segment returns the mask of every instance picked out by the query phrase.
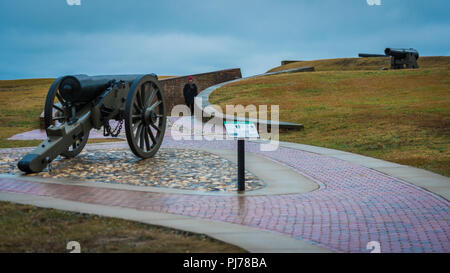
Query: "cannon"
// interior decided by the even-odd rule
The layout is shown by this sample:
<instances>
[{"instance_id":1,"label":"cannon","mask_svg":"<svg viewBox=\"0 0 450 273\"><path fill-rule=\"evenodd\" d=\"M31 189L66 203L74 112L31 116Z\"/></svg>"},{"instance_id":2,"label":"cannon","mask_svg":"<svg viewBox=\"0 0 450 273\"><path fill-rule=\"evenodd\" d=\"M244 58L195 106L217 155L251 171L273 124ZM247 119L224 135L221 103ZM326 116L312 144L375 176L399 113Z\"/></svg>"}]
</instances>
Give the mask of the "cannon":
<instances>
[{"instance_id":1,"label":"cannon","mask_svg":"<svg viewBox=\"0 0 450 273\"><path fill-rule=\"evenodd\" d=\"M398 48L400 49L390 48L386 48L385 50L385 54L389 56L391 56L391 69L415 68L419 68L417 61L419 57L419 55L418 51L412 48L408 49Z\"/></svg>"},{"instance_id":2,"label":"cannon","mask_svg":"<svg viewBox=\"0 0 450 273\"><path fill-rule=\"evenodd\" d=\"M112 75L98 76L76 75L64 76L55 80L48 91L45 103L44 116L47 139L32 151L24 156L18 163L18 168L22 171L28 173L40 172L58 156L69 158L77 156L83 149L87 142L90 130L103 128L104 136L118 137L124 123L127 142L132 152L140 158L148 158L153 156L158 150L163 140L166 127L166 107L165 96L157 77L154 73L144 75ZM116 120L117 124L113 130L110 125L110 120Z\"/></svg>"}]
</instances>

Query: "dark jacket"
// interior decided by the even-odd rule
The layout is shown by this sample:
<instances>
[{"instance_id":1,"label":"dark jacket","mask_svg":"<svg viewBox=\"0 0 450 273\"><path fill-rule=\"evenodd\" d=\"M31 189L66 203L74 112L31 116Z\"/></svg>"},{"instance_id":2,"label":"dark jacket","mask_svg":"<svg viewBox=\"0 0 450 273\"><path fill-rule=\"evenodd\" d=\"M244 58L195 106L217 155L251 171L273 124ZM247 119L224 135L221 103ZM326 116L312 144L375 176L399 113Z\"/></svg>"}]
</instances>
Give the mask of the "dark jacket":
<instances>
[{"instance_id":1,"label":"dark jacket","mask_svg":"<svg viewBox=\"0 0 450 273\"><path fill-rule=\"evenodd\" d=\"M197 96L197 87L195 83L192 84L192 86L188 83L184 86L183 91L183 93L186 105L190 105L194 103L194 97Z\"/></svg>"}]
</instances>

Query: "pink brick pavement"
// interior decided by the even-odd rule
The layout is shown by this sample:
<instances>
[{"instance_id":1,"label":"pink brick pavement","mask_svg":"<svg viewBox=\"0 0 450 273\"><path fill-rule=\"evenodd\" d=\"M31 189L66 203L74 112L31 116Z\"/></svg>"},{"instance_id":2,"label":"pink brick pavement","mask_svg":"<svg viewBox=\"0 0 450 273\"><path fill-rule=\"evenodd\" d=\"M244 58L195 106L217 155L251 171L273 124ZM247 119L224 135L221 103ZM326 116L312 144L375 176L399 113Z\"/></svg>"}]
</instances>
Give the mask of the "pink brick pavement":
<instances>
[{"instance_id":1,"label":"pink brick pavement","mask_svg":"<svg viewBox=\"0 0 450 273\"><path fill-rule=\"evenodd\" d=\"M279 232L296 238L306 240L332 250L340 252L368 252L365 247L369 241L380 241L382 252L450 252L449 231L450 205L448 201L434 194L400 180L367 168L333 158L283 147L273 152L261 152L257 143L246 143L246 150L286 165L317 182L321 185L320 189L309 193L278 195L252 196L224 196L167 194L41 183L5 178L0 178L0 191L46 196L94 204L114 206L195 217L249 226L261 229ZM175 141L167 136L162 147L205 148L236 149L235 141ZM114 147L127 147L123 142L108 145ZM105 146L91 145L87 149L99 149ZM0 153L11 151L4 148Z\"/></svg>"}]
</instances>

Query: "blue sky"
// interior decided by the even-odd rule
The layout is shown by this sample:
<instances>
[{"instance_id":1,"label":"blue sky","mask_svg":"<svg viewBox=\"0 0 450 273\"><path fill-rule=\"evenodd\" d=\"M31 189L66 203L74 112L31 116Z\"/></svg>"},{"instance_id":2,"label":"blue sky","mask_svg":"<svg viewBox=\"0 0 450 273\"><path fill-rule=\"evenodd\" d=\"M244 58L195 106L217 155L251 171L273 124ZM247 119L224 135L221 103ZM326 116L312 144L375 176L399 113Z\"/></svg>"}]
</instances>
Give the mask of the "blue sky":
<instances>
[{"instance_id":1,"label":"blue sky","mask_svg":"<svg viewBox=\"0 0 450 273\"><path fill-rule=\"evenodd\" d=\"M340 57L356 57L359 52L382 53L385 47L412 47L418 49L422 56L437 55L450 55L450 0L381 0L381 5L369 6L366 0L274 0L270 1L262 0L176 0L155 1L143 0L81 0L81 5L69 6L66 0L0 0L0 79L52 77L68 74L101 74L156 73L160 75L185 75L229 68L240 67L244 75L258 74L278 65L282 59L298 59L305 60Z\"/></svg>"}]
</instances>

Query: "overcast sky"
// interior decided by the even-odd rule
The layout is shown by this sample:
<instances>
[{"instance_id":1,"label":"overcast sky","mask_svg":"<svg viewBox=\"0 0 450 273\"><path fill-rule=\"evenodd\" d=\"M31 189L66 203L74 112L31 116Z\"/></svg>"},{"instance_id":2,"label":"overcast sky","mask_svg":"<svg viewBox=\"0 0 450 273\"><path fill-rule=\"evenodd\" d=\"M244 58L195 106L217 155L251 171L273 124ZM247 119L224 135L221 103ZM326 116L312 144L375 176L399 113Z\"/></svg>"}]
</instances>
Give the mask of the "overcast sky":
<instances>
[{"instance_id":1,"label":"overcast sky","mask_svg":"<svg viewBox=\"0 0 450 273\"><path fill-rule=\"evenodd\" d=\"M240 67L245 76L261 73L279 64L282 59L295 59L308 60L321 58L356 57L359 52L382 53L385 47L412 47L418 49L421 55L450 55L450 0L381 0L381 5L370 6L366 0L270 0L160 0L81 0L81 5L68 5L68 0L0 0L0 79L55 77L67 74L102 74L155 73L161 75L185 75L229 68Z\"/></svg>"}]
</instances>

